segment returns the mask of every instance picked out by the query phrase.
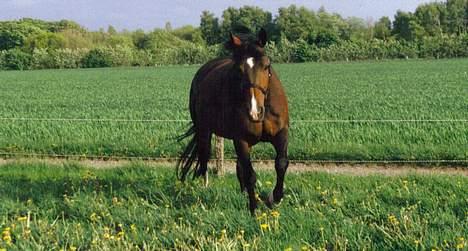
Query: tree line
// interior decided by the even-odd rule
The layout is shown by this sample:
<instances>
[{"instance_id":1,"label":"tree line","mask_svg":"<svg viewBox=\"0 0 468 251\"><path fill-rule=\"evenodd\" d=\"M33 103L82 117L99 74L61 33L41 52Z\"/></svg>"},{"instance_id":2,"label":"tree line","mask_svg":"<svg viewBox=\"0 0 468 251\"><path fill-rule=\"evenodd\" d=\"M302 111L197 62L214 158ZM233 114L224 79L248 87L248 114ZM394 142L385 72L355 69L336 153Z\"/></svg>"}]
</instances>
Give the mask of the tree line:
<instances>
[{"instance_id":1,"label":"tree line","mask_svg":"<svg viewBox=\"0 0 468 251\"><path fill-rule=\"evenodd\" d=\"M275 62L335 61L344 60L374 60L398 58L447 58L468 56L468 0L448 0L444 2L437 2L422 4L413 12L396 11L392 21L388 16L375 21L354 17L345 18L335 13L329 13L323 7L316 11L296 5L280 8L274 17L271 13L255 6L246 6L238 8L230 7L224 10L220 18L205 10L201 15L199 28L188 25L173 30L169 22L165 27L146 32L142 30L128 31L117 31L113 26L97 31L89 31L75 22L67 20L52 22L28 18L17 20L0 22L0 69L26 69L137 66L148 66L174 64L198 64L226 53L222 45L231 31L236 32L247 29L254 32L262 27L267 30L270 40L267 46L268 53Z\"/></svg>"}]
</instances>

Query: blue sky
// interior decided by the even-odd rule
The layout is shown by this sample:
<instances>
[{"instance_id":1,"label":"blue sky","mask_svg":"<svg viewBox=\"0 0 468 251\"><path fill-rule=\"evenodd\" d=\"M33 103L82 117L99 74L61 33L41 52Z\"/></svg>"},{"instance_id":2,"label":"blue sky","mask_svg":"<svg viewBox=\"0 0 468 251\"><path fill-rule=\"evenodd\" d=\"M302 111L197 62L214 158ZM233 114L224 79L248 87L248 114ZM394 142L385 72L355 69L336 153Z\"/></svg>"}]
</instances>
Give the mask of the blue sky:
<instances>
[{"instance_id":1,"label":"blue sky","mask_svg":"<svg viewBox=\"0 0 468 251\"><path fill-rule=\"evenodd\" d=\"M133 30L139 28L151 30L157 27L163 27L168 20L174 28L188 24L199 26L200 15L203 10L208 10L220 17L223 10L230 6L239 7L245 5L255 5L276 14L278 8L294 4L316 10L323 5L328 12L336 12L345 17L352 16L375 20L385 15L392 17L398 9L408 11L414 11L419 4L426 2L431 2L431 0L314 0L298 0L294 1L288 0L230 0L226 1L206 0L193 0L189 1L177 0L68 0L0 0L0 20L8 20L29 17L50 20L71 19L92 30L104 28L111 24L119 30L124 29Z\"/></svg>"}]
</instances>

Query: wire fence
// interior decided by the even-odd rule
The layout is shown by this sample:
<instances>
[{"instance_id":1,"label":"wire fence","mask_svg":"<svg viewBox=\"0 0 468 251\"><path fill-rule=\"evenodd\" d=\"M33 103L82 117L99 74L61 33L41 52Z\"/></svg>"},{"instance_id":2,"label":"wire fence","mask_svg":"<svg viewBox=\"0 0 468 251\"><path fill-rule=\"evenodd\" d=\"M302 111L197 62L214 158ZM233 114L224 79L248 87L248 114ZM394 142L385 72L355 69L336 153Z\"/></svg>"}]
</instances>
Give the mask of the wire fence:
<instances>
[{"instance_id":1,"label":"wire fence","mask_svg":"<svg viewBox=\"0 0 468 251\"><path fill-rule=\"evenodd\" d=\"M22 117L0 117L0 121L29 121L58 122L125 122L130 123L134 122L145 123L187 123L192 121L188 119L131 119L109 118L44 118ZM467 123L468 119L300 119L298 120L291 120L292 123Z\"/></svg>"},{"instance_id":2,"label":"wire fence","mask_svg":"<svg viewBox=\"0 0 468 251\"><path fill-rule=\"evenodd\" d=\"M175 162L179 160L179 158L173 157L164 157L142 156L125 156L103 155L72 154L35 153L27 152L0 152L0 156L30 157L43 158L59 159L90 160L124 160L135 161L139 160L144 161L156 161ZM408 164L412 163L416 164L445 163L468 163L468 159L435 160L434 159L426 160L331 160L325 159L321 160L319 159L290 159L289 161L293 163L318 163L316 164L338 163L347 164L345 163L368 164ZM252 162L273 162L273 159L252 159ZM238 159L228 158L223 160L233 162ZM215 161L218 159L210 159L210 161Z\"/></svg>"},{"instance_id":3,"label":"wire fence","mask_svg":"<svg viewBox=\"0 0 468 251\"><path fill-rule=\"evenodd\" d=\"M54 158L71 159L106 160L132 160L155 161L176 161L180 158L170 157L136 156L122 156L100 155L72 154L58 154L42 153L20 152L0 152L0 156L7 157L11 156L22 157ZM0 117L0 121L29 121L52 122L105 122L138 123L187 123L192 121L187 119L131 119L109 118L45 118L23 117ZM346 120L342 119L314 120L306 119L300 120L292 120L291 123L378 123L467 123L468 119L350 119ZM468 159L444 160L436 160L432 159L426 160L335 160L303 159L292 159L291 163L344 163L383 164L406 164L424 164L437 163L441 164L460 163L468 163ZM254 159L253 162L264 162L275 161L270 159ZM236 159L222 159L225 161L236 161ZM211 159L213 161L218 159Z\"/></svg>"}]
</instances>

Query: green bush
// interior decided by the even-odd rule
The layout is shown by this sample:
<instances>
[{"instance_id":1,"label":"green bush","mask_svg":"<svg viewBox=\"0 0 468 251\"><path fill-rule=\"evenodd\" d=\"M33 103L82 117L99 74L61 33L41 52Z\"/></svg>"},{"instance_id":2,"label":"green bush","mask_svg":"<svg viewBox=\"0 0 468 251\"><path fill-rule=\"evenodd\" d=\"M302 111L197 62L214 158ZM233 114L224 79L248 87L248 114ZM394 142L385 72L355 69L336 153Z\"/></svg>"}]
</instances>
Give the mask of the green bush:
<instances>
[{"instance_id":1,"label":"green bush","mask_svg":"<svg viewBox=\"0 0 468 251\"><path fill-rule=\"evenodd\" d=\"M94 68L109 67L113 66L112 57L110 50L105 48L96 48L91 50L86 54L82 60L82 66L85 68Z\"/></svg>"},{"instance_id":2,"label":"green bush","mask_svg":"<svg viewBox=\"0 0 468 251\"><path fill-rule=\"evenodd\" d=\"M1 63L0 68L7 70L26 70L31 68L32 59L31 55L18 49L10 49L12 50L4 51L2 54L2 60L0 60Z\"/></svg>"},{"instance_id":3,"label":"green bush","mask_svg":"<svg viewBox=\"0 0 468 251\"><path fill-rule=\"evenodd\" d=\"M18 49L0 51L0 69L21 69L74 68L87 67L85 68L120 66L146 66L188 64L202 64L216 57L229 55L222 45L205 46L187 42L177 47L156 48L143 50L137 49L132 46L99 47L91 50L87 49L50 49L45 48L32 50L31 55ZM273 62L278 63L321 61L376 60L402 58L439 58L468 57L468 35L460 36L450 36L445 35L437 37L429 37L413 42L402 41L393 39L385 40L375 39L369 40L341 41L326 47L319 47L302 39L291 42L283 36L277 44L273 40L267 44L266 50Z\"/></svg>"},{"instance_id":4,"label":"green bush","mask_svg":"<svg viewBox=\"0 0 468 251\"><path fill-rule=\"evenodd\" d=\"M56 68L53 56L53 51L49 51L46 49L34 49L32 53L32 61L31 68L34 69L45 69Z\"/></svg>"},{"instance_id":5,"label":"green bush","mask_svg":"<svg viewBox=\"0 0 468 251\"><path fill-rule=\"evenodd\" d=\"M0 70L3 70L4 69L3 64L4 66L4 59L6 52L5 50L0 50Z\"/></svg>"},{"instance_id":6,"label":"green bush","mask_svg":"<svg viewBox=\"0 0 468 251\"><path fill-rule=\"evenodd\" d=\"M314 45L316 44L308 44L305 40L301 39L298 39L294 44L292 53L291 57L292 61L297 62L305 62L318 61L319 57L318 48Z\"/></svg>"},{"instance_id":7,"label":"green bush","mask_svg":"<svg viewBox=\"0 0 468 251\"><path fill-rule=\"evenodd\" d=\"M169 53L173 60L172 64L200 64L204 63L212 58L214 58L218 55L211 54L207 47L199 45L192 44L178 48L172 49Z\"/></svg>"},{"instance_id":8,"label":"green bush","mask_svg":"<svg viewBox=\"0 0 468 251\"><path fill-rule=\"evenodd\" d=\"M110 57L112 66L132 66L134 61L134 55L133 50L131 47L118 45L113 48L106 48L106 50Z\"/></svg>"},{"instance_id":9,"label":"green bush","mask_svg":"<svg viewBox=\"0 0 468 251\"><path fill-rule=\"evenodd\" d=\"M133 54L132 59L133 57L132 66L154 66L155 64L154 54L151 51L147 50L133 50Z\"/></svg>"},{"instance_id":10,"label":"green bush","mask_svg":"<svg viewBox=\"0 0 468 251\"><path fill-rule=\"evenodd\" d=\"M293 62L293 58L292 56L294 51L296 47L294 43L290 42L286 37L281 37L280 42L278 43L273 42L275 41L271 41L266 45L266 49L267 53L273 61L274 62L282 63L286 63Z\"/></svg>"}]
</instances>

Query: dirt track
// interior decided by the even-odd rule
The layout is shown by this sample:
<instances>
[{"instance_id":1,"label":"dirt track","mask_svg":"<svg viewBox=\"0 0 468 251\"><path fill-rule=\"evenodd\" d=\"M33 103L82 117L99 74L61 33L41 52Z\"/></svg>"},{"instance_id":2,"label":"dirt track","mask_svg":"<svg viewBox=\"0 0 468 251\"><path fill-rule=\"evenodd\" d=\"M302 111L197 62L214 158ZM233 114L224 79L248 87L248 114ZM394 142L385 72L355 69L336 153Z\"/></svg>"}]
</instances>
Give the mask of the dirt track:
<instances>
[{"instance_id":1,"label":"dirt track","mask_svg":"<svg viewBox=\"0 0 468 251\"><path fill-rule=\"evenodd\" d=\"M422 166L403 164L378 164L372 163L360 164L328 163L324 164L312 163L291 163L289 167L288 171L293 172L311 172L309 171L324 172L334 174L354 175L358 176L375 175L380 175L391 176L412 174L429 175L439 174L468 176L468 167L464 166ZM51 158L47 159L27 158L19 159L0 159L0 167L9 163L43 163L56 165L60 165L66 163L77 163L84 166L96 168L114 168L131 164L132 163L142 163L149 166L158 167L162 166L167 167L175 166L175 162L165 161L140 161L118 160L77 160L57 159ZM254 168L257 170L273 170L274 164L272 161L254 162ZM225 161L226 172L235 172L235 162L231 161Z\"/></svg>"}]
</instances>

